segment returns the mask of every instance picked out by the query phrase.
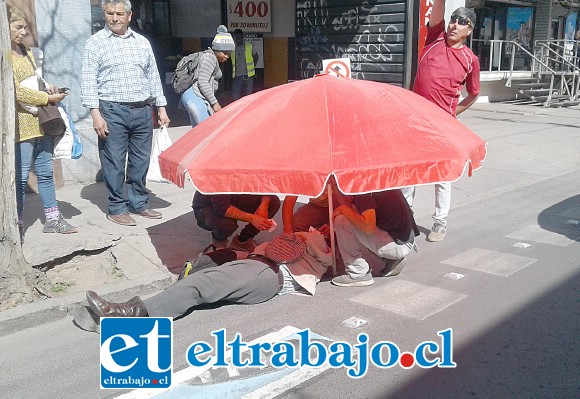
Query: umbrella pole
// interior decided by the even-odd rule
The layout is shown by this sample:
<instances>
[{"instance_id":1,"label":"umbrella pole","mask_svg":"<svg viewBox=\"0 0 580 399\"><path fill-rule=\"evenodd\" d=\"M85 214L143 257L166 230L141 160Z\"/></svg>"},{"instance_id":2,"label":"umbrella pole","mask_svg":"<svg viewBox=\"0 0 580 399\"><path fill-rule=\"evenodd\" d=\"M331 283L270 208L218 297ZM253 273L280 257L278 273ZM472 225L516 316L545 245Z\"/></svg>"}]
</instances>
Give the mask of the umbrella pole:
<instances>
[{"instance_id":1,"label":"umbrella pole","mask_svg":"<svg viewBox=\"0 0 580 399\"><path fill-rule=\"evenodd\" d=\"M329 218L330 242L332 257L332 268L334 277L337 273L335 246L334 224L333 221L333 201L332 184L327 184L329 211Z\"/></svg>"}]
</instances>

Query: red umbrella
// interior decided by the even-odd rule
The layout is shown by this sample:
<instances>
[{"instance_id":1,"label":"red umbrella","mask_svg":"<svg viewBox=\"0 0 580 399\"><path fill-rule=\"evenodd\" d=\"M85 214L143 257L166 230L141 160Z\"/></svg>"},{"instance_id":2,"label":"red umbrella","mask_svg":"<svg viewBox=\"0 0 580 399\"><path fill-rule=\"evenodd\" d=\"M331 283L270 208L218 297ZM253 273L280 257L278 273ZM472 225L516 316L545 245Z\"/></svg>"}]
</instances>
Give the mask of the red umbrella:
<instances>
[{"instance_id":1,"label":"red umbrella","mask_svg":"<svg viewBox=\"0 0 580 399\"><path fill-rule=\"evenodd\" d=\"M226 107L191 130L160 155L159 160L163 176L183 188L186 172L198 190L204 193L249 193L317 196L323 191L328 177L333 174L341 191L348 195L429 183L454 181L460 177L467 164L469 174L480 166L486 154L486 142L443 110L421 97L405 89L381 83L323 75L275 87L244 97Z\"/></svg>"},{"instance_id":2,"label":"red umbrella","mask_svg":"<svg viewBox=\"0 0 580 399\"><path fill-rule=\"evenodd\" d=\"M229 105L188 132L158 157L163 176L183 188L186 172L199 191L206 194L230 193L281 194L316 196L322 193L330 175L334 176L341 191L346 194L357 194L428 183L453 181L460 178L467 164L469 174L480 166L486 154L486 143L454 118L427 100L407 90L381 83L322 75L309 79L282 85L247 96ZM334 254L332 187L328 184L331 249Z\"/></svg>"}]
</instances>

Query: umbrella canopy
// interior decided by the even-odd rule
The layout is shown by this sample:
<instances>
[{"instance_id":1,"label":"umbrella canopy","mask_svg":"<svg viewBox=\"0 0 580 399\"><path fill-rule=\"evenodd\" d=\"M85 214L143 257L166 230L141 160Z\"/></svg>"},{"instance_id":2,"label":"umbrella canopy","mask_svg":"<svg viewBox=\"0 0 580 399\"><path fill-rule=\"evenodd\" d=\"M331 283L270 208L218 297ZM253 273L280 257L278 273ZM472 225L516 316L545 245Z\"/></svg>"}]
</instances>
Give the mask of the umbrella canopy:
<instances>
[{"instance_id":1,"label":"umbrella canopy","mask_svg":"<svg viewBox=\"0 0 580 399\"><path fill-rule=\"evenodd\" d=\"M459 178L468 164L468 171L479 168L486 154L486 143L454 118L427 100L405 89L382 83L324 75L271 88L245 97L229 105L188 132L160 155L159 162L163 176L183 188L186 172L201 193L248 193L317 196L323 191L328 177L333 174L341 191L348 195L422 184L453 181Z\"/></svg>"}]
</instances>

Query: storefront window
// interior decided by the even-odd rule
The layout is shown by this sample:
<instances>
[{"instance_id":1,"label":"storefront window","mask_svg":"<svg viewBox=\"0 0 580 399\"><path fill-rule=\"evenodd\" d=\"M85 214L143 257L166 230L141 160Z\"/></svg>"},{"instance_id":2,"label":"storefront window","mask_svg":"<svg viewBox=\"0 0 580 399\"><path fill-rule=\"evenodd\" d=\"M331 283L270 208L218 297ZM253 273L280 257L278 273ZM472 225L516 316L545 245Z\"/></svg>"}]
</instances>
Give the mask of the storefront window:
<instances>
[{"instance_id":1,"label":"storefront window","mask_svg":"<svg viewBox=\"0 0 580 399\"><path fill-rule=\"evenodd\" d=\"M509 70L513 51L514 53L514 70L529 69L531 62L531 57L528 53L532 53L533 37L534 7L510 7L506 4L488 2L485 7L475 10L477 15L477 25L473 33L472 48L480 60L482 71L492 71ZM519 46L514 46L511 42L519 44Z\"/></svg>"}]
</instances>

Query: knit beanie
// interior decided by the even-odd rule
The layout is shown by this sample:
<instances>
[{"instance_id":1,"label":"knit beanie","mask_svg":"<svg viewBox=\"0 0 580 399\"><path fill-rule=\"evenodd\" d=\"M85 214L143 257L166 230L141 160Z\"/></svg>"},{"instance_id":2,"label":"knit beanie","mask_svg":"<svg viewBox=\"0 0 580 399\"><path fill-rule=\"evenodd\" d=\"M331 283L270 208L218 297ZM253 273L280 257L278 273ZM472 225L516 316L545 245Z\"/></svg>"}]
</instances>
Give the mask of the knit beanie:
<instances>
[{"instance_id":1,"label":"knit beanie","mask_svg":"<svg viewBox=\"0 0 580 399\"><path fill-rule=\"evenodd\" d=\"M224 25L220 25L217 29L217 34L214 38L212 42L212 49L215 51L232 52L235 48L235 44L233 39L230 33L228 33L227 29Z\"/></svg>"}]
</instances>

